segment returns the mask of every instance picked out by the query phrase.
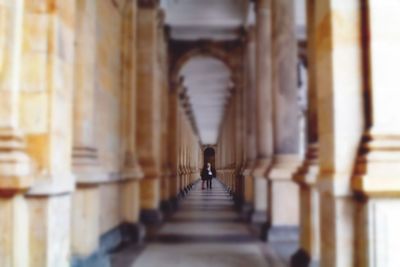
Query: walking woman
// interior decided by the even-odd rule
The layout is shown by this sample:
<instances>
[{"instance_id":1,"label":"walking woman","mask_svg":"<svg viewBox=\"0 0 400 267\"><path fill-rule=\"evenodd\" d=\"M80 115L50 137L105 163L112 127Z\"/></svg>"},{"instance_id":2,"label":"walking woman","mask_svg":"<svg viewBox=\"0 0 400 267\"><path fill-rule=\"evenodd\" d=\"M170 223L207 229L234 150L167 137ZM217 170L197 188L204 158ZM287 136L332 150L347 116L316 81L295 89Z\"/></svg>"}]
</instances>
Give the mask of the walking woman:
<instances>
[{"instance_id":1,"label":"walking woman","mask_svg":"<svg viewBox=\"0 0 400 267\"><path fill-rule=\"evenodd\" d=\"M214 167L212 167L211 163L207 162L203 167L201 174L202 182L202 189L205 190L204 185L205 181L207 185L207 189L210 188L211 190L212 186L212 178L215 177L216 177L216 171Z\"/></svg>"}]
</instances>

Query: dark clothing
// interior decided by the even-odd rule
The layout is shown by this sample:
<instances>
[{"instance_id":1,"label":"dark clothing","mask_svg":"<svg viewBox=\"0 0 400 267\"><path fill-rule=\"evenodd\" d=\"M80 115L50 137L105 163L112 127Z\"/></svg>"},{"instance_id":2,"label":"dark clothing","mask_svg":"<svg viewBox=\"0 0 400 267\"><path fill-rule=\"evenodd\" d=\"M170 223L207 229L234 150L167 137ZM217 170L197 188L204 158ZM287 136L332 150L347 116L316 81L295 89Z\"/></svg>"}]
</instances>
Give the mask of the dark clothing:
<instances>
[{"instance_id":1,"label":"dark clothing","mask_svg":"<svg viewBox=\"0 0 400 267\"><path fill-rule=\"evenodd\" d=\"M211 167L209 171L206 166L202 168L201 177L204 182L205 180L207 184L207 188L212 188L212 178L215 177L216 177L216 169Z\"/></svg>"},{"instance_id":2,"label":"dark clothing","mask_svg":"<svg viewBox=\"0 0 400 267\"><path fill-rule=\"evenodd\" d=\"M212 189L212 179L208 179L207 181L206 179L206 187Z\"/></svg>"},{"instance_id":3,"label":"dark clothing","mask_svg":"<svg viewBox=\"0 0 400 267\"><path fill-rule=\"evenodd\" d=\"M211 174L209 174L209 170L208 172L207 167L203 167L201 174L201 179L204 180L210 180L214 177L216 177L216 172L215 168L211 167Z\"/></svg>"}]
</instances>

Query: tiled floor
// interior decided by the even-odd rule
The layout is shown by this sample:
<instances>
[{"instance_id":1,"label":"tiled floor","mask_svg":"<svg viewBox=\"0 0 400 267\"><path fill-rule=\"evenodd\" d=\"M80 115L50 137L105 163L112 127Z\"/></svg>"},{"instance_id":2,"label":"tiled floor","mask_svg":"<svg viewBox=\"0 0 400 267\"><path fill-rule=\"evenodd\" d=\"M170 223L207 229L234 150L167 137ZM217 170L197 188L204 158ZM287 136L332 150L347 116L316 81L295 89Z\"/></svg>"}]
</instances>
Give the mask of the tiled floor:
<instances>
[{"instance_id":1,"label":"tiled floor","mask_svg":"<svg viewBox=\"0 0 400 267\"><path fill-rule=\"evenodd\" d=\"M141 248L129 248L122 252L117 260L118 264L113 267L204 267L242 267L246 266L253 267L278 267L285 266L275 252L267 245L252 235L246 223L240 221L238 214L235 212L232 199L219 182L214 181L213 190L201 190L201 185L197 184L187 198L181 203L180 208L161 228L146 246Z\"/></svg>"}]
</instances>

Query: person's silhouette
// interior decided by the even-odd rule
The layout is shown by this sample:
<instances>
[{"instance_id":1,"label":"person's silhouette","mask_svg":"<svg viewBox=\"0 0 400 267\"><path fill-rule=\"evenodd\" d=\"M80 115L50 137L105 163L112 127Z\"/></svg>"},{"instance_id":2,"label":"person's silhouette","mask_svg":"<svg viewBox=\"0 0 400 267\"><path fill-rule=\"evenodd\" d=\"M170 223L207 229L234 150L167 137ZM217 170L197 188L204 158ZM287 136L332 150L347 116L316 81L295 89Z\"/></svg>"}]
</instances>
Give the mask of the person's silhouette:
<instances>
[{"instance_id":1,"label":"person's silhouette","mask_svg":"<svg viewBox=\"0 0 400 267\"><path fill-rule=\"evenodd\" d=\"M215 177L216 177L216 173L215 168L212 167L211 163L207 162L204 166L201 173L202 183L202 189L204 189L204 182L206 182L207 186L207 188L212 188L212 178Z\"/></svg>"}]
</instances>

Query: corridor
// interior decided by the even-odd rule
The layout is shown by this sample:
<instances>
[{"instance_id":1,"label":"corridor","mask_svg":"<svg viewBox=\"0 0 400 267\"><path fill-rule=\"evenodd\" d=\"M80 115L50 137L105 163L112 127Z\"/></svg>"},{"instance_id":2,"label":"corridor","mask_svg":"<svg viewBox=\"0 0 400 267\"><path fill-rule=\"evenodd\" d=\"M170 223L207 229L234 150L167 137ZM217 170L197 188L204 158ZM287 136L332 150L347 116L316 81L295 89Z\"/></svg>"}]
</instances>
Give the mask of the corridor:
<instances>
[{"instance_id":1,"label":"corridor","mask_svg":"<svg viewBox=\"0 0 400 267\"><path fill-rule=\"evenodd\" d=\"M0 267L198 267L281 266L304 267L400 267L400 84L398 66L400 59L400 0L14 0L0 0ZM202 190L198 179L218 176L212 191Z\"/></svg>"},{"instance_id":2,"label":"corridor","mask_svg":"<svg viewBox=\"0 0 400 267\"><path fill-rule=\"evenodd\" d=\"M239 267L243 266L260 267L274 267L287 266L283 259L268 245L260 241L250 229L248 224L243 221L235 209L233 199L219 180L214 180L212 190L201 190L201 182L196 183L187 197L182 202L177 212L172 215L152 237L144 248L129 247L115 255L113 267L154 267L158 266L169 267L204 267L208 266L219 267ZM131 257L136 254L135 259Z\"/></svg>"}]
</instances>

